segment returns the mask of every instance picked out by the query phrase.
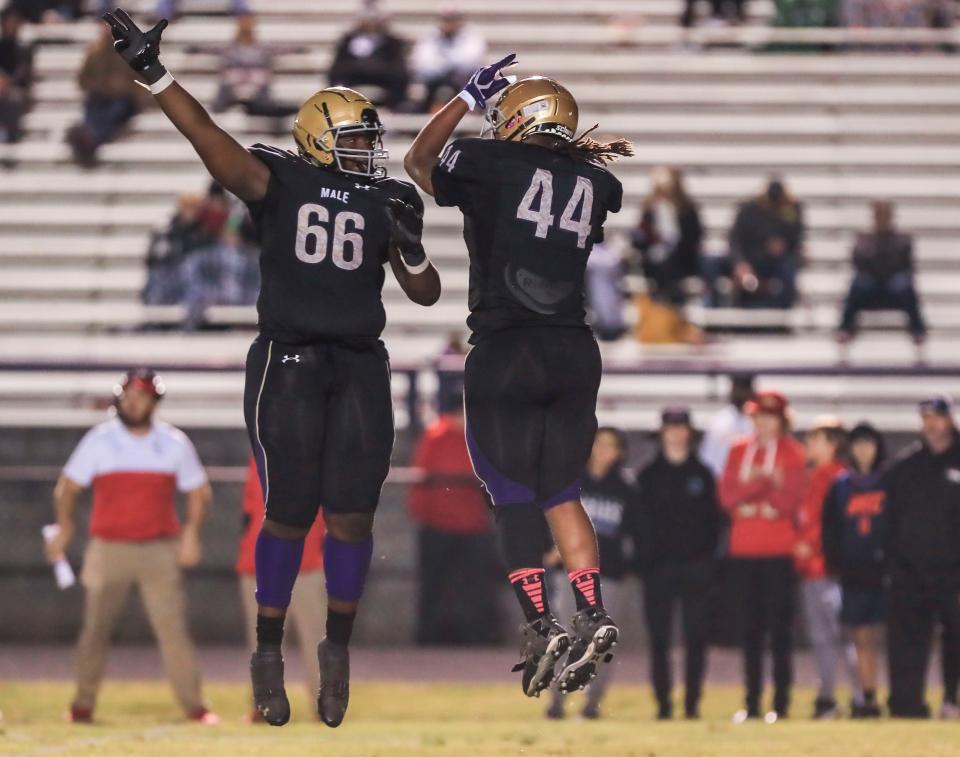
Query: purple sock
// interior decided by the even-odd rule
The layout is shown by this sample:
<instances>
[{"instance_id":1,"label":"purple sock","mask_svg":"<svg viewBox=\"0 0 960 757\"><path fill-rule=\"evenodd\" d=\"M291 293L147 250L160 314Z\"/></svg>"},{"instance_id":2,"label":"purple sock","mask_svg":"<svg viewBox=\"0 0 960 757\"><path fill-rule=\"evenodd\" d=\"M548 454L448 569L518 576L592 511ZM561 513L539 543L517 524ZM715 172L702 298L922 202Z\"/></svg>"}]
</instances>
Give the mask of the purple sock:
<instances>
[{"instance_id":1,"label":"purple sock","mask_svg":"<svg viewBox=\"0 0 960 757\"><path fill-rule=\"evenodd\" d=\"M260 606L284 609L289 606L294 585L299 571L304 549L304 538L297 540L280 539L261 529L255 548L256 590L256 600Z\"/></svg>"},{"instance_id":2,"label":"purple sock","mask_svg":"<svg viewBox=\"0 0 960 757\"><path fill-rule=\"evenodd\" d=\"M353 602L359 600L363 593L366 578L372 556L373 546L373 535L360 542L352 543L339 540L327 533L324 540L324 567L327 593L329 598L347 602Z\"/></svg>"}]
</instances>

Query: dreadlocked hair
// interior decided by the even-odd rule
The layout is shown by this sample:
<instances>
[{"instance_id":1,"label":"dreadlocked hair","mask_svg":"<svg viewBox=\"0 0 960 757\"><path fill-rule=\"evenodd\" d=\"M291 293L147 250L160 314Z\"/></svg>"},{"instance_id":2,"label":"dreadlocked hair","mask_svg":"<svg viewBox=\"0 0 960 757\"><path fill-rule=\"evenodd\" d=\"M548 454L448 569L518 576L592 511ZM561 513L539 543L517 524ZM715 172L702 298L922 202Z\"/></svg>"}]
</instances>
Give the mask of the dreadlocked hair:
<instances>
[{"instance_id":1,"label":"dreadlocked hair","mask_svg":"<svg viewBox=\"0 0 960 757\"><path fill-rule=\"evenodd\" d=\"M598 128L599 124L596 124L569 142L562 142L556 147L557 151L572 158L601 166L605 166L621 157L628 157L634 155L633 145L628 139L618 138L609 142L600 142L587 136Z\"/></svg>"}]
</instances>

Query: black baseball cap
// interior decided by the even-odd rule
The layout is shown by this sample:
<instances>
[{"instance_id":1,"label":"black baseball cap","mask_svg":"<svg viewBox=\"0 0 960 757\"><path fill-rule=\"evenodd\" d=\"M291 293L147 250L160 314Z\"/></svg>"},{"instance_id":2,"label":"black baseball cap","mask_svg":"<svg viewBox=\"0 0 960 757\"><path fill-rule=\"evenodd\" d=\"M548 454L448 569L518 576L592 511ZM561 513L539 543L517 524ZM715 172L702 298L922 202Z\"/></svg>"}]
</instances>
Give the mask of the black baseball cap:
<instances>
[{"instance_id":1,"label":"black baseball cap","mask_svg":"<svg viewBox=\"0 0 960 757\"><path fill-rule=\"evenodd\" d=\"M684 406L673 406L662 409L661 417L661 426L674 425L684 425L692 428L692 423L691 414L689 408Z\"/></svg>"},{"instance_id":2,"label":"black baseball cap","mask_svg":"<svg viewBox=\"0 0 960 757\"><path fill-rule=\"evenodd\" d=\"M944 416L952 416L953 412L953 400L948 394L935 394L925 399L919 403L919 410L921 415L929 413Z\"/></svg>"}]
</instances>

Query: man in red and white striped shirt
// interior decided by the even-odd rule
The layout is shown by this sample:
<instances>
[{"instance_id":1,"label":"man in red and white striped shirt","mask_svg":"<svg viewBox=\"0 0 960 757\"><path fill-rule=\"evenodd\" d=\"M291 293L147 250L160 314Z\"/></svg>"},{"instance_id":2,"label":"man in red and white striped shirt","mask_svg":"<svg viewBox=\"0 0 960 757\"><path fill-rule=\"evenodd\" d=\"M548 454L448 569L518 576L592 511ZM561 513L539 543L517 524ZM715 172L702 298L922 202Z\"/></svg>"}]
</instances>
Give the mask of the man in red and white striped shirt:
<instances>
[{"instance_id":1,"label":"man in red and white striped shirt","mask_svg":"<svg viewBox=\"0 0 960 757\"><path fill-rule=\"evenodd\" d=\"M137 584L179 704L190 719L212 724L218 720L204 705L194 647L188 633L181 569L195 566L201 559L200 529L210 507L211 493L207 478L192 443L180 430L152 418L165 387L153 371L140 370L127 373L116 388L115 417L90 429L69 458L54 493L59 535L47 545L47 555L51 562L61 558L74 537L77 498L83 489L92 486L93 498L89 540L84 557L81 579L86 592L83 625L77 649L77 692L69 713L72 722L90 722L104 669L105 655L111 634L133 584ZM175 508L176 491L185 495L187 507L186 523L181 527Z\"/></svg>"}]
</instances>

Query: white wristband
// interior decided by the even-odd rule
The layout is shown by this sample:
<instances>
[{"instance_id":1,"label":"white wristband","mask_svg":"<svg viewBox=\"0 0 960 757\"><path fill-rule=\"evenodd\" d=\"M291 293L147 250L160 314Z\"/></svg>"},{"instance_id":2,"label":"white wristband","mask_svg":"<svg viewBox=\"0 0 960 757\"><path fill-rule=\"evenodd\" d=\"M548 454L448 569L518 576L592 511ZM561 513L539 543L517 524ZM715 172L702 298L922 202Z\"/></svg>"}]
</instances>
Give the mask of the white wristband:
<instances>
[{"instance_id":1,"label":"white wristband","mask_svg":"<svg viewBox=\"0 0 960 757\"><path fill-rule=\"evenodd\" d=\"M467 105L469 110L472 111L476 107L477 103L475 99L470 93L463 89L457 96L459 98Z\"/></svg>"},{"instance_id":2,"label":"white wristband","mask_svg":"<svg viewBox=\"0 0 960 757\"><path fill-rule=\"evenodd\" d=\"M149 84L149 89L152 95L158 95L171 85L175 80L171 73L168 70L158 81L150 85Z\"/></svg>"},{"instance_id":3,"label":"white wristband","mask_svg":"<svg viewBox=\"0 0 960 757\"><path fill-rule=\"evenodd\" d=\"M413 266L408 265L401 255L401 261L408 272L413 275L417 275L423 273L431 264L430 258L425 258L420 264Z\"/></svg>"}]
</instances>

